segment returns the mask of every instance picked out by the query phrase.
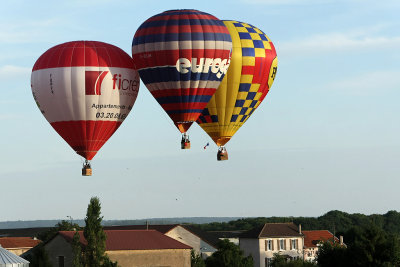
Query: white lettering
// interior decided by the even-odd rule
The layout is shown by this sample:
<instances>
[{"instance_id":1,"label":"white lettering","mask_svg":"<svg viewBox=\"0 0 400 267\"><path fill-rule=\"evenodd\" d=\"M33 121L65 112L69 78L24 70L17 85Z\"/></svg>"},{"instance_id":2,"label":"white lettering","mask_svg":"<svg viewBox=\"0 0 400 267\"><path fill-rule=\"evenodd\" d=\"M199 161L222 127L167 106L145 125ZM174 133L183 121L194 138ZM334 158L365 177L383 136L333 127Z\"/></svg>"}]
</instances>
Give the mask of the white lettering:
<instances>
[{"instance_id":1,"label":"white lettering","mask_svg":"<svg viewBox=\"0 0 400 267\"><path fill-rule=\"evenodd\" d=\"M227 71L229 67L230 63L230 59L226 59L222 60L221 58L192 58L191 61L186 58L179 58L176 63L176 68L179 73L185 74L190 71L194 73L198 73L200 72L207 73L210 71L216 74L217 78L221 78Z\"/></svg>"},{"instance_id":2,"label":"white lettering","mask_svg":"<svg viewBox=\"0 0 400 267\"><path fill-rule=\"evenodd\" d=\"M204 58L200 58L200 60L198 61L200 61L198 65L197 64L197 58L192 58L192 72L194 73L198 73L203 71L204 62Z\"/></svg>"},{"instance_id":3,"label":"white lettering","mask_svg":"<svg viewBox=\"0 0 400 267\"><path fill-rule=\"evenodd\" d=\"M191 65L191 61L190 63L189 59L183 58L179 58L176 63L176 68L178 71L179 72L184 74L190 72L185 68L189 68Z\"/></svg>"}]
</instances>

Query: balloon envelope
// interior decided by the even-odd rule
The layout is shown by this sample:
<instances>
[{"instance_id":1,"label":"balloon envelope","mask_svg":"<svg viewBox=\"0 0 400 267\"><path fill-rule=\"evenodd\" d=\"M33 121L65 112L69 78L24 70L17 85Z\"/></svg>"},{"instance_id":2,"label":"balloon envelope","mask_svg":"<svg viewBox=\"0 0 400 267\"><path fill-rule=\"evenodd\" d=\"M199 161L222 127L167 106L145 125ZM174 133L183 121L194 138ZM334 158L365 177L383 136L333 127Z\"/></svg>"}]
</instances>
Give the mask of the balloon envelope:
<instances>
[{"instance_id":1,"label":"balloon envelope","mask_svg":"<svg viewBox=\"0 0 400 267\"><path fill-rule=\"evenodd\" d=\"M51 125L58 133L76 152L87 160L91 160L97 152L119 127L129 113L137 97L139 86L139 75L134 69L132 58L120 48L106 43L93 41L75 41L61 44L47 50L36 62L33 68L31 78L31 85L33 96L41 112Z\"/></svg>"},{"instance_id":2,"label":"balloon envelope","mask_svg":"<svg viewBox=\"0 0 400 267\"><path fill-rule=\"evenodd\" d=\"M273 44L267 36L259 29L249 24L236 21L223 21L230 33L233 44L231 63L227 74L221 83L217 91L203 111L197 122L200 126L213 140L218 146L222 146L226 144L236 132L247 120L253 113L263 100L267 94L275 78L277 67L277 55Z\"/></svg>"},{"instance_id":3,"label":"balloon envelope","mask_svg":"<svg viewBox=\"0 0 400 267\"><path fill-rule=\"evenodd\" d=\"M211 15L197 10L170 10L154 16L145 21L136 31L132 44L132 55L137 69L142 80L151 93L173 121L179 130L183 133L187 131L191 125L196 120L215 92L228 68L232 43L228 30L222 21Z\"/></svg>"}]
</instances>

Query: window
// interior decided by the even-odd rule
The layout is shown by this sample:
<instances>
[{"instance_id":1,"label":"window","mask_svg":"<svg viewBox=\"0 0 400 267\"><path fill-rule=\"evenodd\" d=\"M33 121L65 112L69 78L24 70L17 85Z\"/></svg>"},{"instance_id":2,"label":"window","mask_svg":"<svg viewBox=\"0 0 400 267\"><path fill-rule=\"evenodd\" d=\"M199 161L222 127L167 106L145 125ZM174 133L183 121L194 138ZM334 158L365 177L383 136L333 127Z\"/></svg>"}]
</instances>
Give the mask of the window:
<instances>
[{"instance_id":1,"label":"window","mask_svg":"<svg viewBox=\"0 0 400 267\"><path fill-rule=\"evenodd\" d=\"M291 239L291 248L292 250L296 250L297 248L297 239Z\"/></svg>"},{"instance_id":2,"label":"window","mask_svg":"<svg viewBox=\"0 0 400 267\"><path fill-rule=\"evenodd\" d=\"M64 258L66 257L62 256L58 256L58 267L64 267Z\"/></svg>"},{"instance_id":3,"label":"window","mask_svg":"<svg viewBox=\"0 0 400 267\"><path fill-rule=\"evenodd\" d=\"M279 242L279 249L281 250L285 250L285 240L284 239L280 239Z\"/></svg>"},{"instance_id":4,"label":"window","mask_svg":"<svg viewBox=\"0 0 400 267\"><path fill-rule=\"evenodd\" d=\"M271 258L265 258L265 265L266 267L270 267L271 265Z\"/></svg>"},{"instance_id":5,"label":"window","mask_svg":"<svg viewBox=\"0 0 400 267\"><path fill-rule=\"evenodd\" d=\"M272 240L268 239L270 240L266 240L265 243L265 249L266 251L270 251L274 249L273 248Z\"/></svg>"}]
</instances>

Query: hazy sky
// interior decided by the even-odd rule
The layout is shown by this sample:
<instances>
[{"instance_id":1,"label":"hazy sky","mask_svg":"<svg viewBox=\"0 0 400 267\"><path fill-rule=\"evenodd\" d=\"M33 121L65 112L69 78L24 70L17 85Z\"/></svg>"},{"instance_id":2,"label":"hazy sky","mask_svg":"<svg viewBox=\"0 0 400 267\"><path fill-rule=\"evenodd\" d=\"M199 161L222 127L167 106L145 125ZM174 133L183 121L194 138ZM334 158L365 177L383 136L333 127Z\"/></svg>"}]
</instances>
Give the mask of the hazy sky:
<instances>
[{"instance_id":1,"label":"hazy sky","mask_svg":"<svg viewBox=\"0 0 400 267\"><path fill-rule=\"evenodd\" d=\"M0 10L0 164L0 221L13 220L84 218L90 197L100 197L104 219L136 219L156 217L210 216L318 216L334 209L352 213L385 213L389 210L400 210L400 51L400 0L240 0L218 1L120 1L112 0L81 1L16 1L4 1ZM171 121L142 84L134 108L123 124L94 158L92 165L94 173L93 177L81 177L82 160L52 128L38 110L31 94L30 77L32 67L39 56L54 45L73 40L95 40L114 44L130 54L133 35L141 23L151 16L166 10L192 8L212 14L218 18L247 22L263 30L275 44L279 61L277 77L266 99L227 145L230 159L224 162L216 162L217 148L199 126L193 125L189 132L193 148L185 151L180 149L180 134ZM204 151L207 141L211 145Z\"/></svg>"}]
</instances>

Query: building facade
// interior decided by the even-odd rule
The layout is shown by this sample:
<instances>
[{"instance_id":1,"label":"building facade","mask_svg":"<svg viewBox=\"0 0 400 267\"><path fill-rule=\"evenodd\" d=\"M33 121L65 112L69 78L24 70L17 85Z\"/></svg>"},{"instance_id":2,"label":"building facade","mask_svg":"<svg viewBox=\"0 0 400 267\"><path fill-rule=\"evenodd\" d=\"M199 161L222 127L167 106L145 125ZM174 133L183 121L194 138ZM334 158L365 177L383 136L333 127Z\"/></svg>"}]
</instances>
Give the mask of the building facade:
<instances>
[{"instance_id":1,"label":"building facade","mask_svg":"<svg viewBox=\"0 0 400 267\"><path fill-rule=\"evenodd\" d=\"M203 258L205 258L213 254L217 249L218 238L211 234L202 231L196 227L191 225L173 224L167 225L138 225L116 226L105 226L104 229L107 230L141 230L150 229L158 231L165 235L185 244L193 248L194 251Z\"/></svg>"},{"instance_id":2,"label":"building facade","mask_svg":"<svg viewBox=\"0 0 400 267\"><path fill-rule=\"evenodd\" d=\"M119 266L124 267L135 267L154 266L171 267L190 266L190 252L192 248L167 236L155 230L105 230L106 236L106 253L111 261L117 261ZM52 266L57 267L72 267L73 256L72 249L72 240L75 232L71 231L60 231L56 236L44 245L45 249L49 256ZM83 236L82 231L79 231L81 246L85 246L87 243Z\"/></svg>"},{"instance_id":3,"label":"building facade","mask_svg":"<svg viewBox=\"0 0 400 267\"><path fill-rule=\"evenodd\" d=\"M339 239L333 235L330 231L326 230L315 230L311 231L303 231L304 237L304 260L311 261L316 261L318 250L320 246L323 242L327 242L337 243L341 245L344 245L342 236L340 239Z\"/></svg>"},{"instance_id":4,"label":"building facade","mask_svg":"<svg viewBox=\"0 0 400 267\"><path fill-rule=\"evenodd\" d=\"M292 223L268 223L260 227L256 228L244 233L239 236L239 245L246 255L252 255L254 262L254 266L265 267L269 267L272 259L276 253L288 258L286 260L303 259L303 253L304 237L299 228Z\"/></svg>"}]
</instances>

